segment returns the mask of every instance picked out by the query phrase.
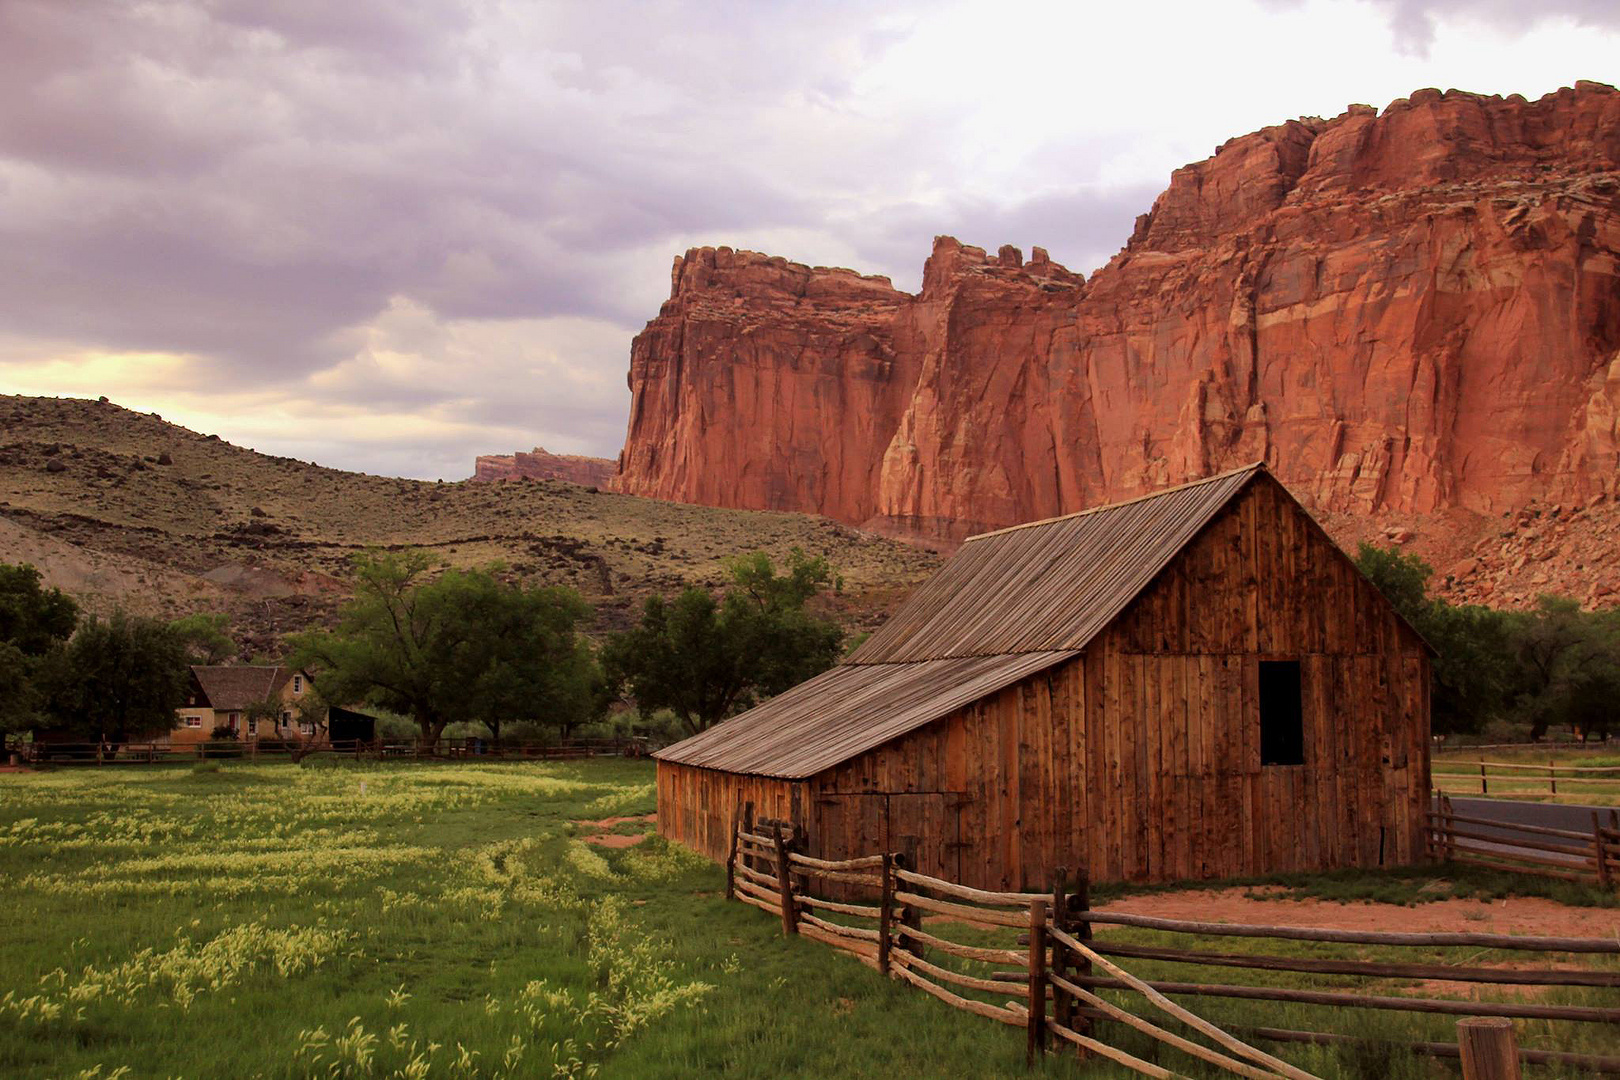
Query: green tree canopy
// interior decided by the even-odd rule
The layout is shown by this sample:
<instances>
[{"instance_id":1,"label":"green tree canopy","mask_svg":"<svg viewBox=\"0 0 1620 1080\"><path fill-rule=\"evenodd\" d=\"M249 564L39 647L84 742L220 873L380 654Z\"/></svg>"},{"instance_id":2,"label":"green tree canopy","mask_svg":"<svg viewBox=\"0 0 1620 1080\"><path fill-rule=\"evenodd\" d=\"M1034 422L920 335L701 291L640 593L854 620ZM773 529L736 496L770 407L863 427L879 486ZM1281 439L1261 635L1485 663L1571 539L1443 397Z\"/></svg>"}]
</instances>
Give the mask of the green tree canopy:
<instances>
[{"instance_id":1,"label":"green tree canopy","mask_svg":"<svg viewBox=\"0 0 1620 1080\"><path fill-rule=\"evenodd\" d=\"M646 601L639 626L611 636L602 654L608 685L618 692L628 692L643 715L667 708L692 734L828 669L837 660L844 633L836 623L815 617L806 608L810 600L837 581L824 558L811 558L795 547L782 574L765 552L741 557L730 563L731 585L722 599L701 588L688 588L671 600L653 596Z\"/></svg>"},{"instance_id":2,"label":"green tree canopy","mask_svg":"<svg viewBox=\"0 0 1620 1080\"><path fill-rule=\"evenodd\" d=\"M1432 723L1434 732L1444 734L1477 731L1488 718L1505 706L1513 676L1511 617L1505 613L1478 605L1458 606L1430 596L1427 591L1433 568L1421 557L1363 543L1358 548L1356 564L1437 652L1433 667Z\"/></svg>"},{"instance_id":3,"label":"green tree canopy","mask_svg":"<svg viewBox=\"0 0 1620 1080\"><path fill-rule=\"evenodd\" d=\"M225 662L237 654L237 646L228 633L229 617L222 613L198 612L175 620L168 625L180 638L192 664L213 665Z\"/></svg>"},{"instance_id":4,"label":"green tree canopy","mask_svg":"<svg viewBox=\"0 0 1620 1080\"><path fill-rule=\"evenodd\" d=\"M115 611L106 621L92 617L81 624L65 647L51 653L41 669L40 680L49 727L87 739L118 742L163 734L177 725L176 710L183 705L189 688L189 667L181 639L162 621Z\"/></svg>"},{"instance_id":5,"label":"green tree canopy","mask_svg":"<svg viewBox=\"0 0 1620 1080\"><path fill-rule=\"evenodd\" d=\"M78 622L78 606L57 588L44 588L39 570L30 565L0 564L0 733L12 734L24 732L39 723L43 696L37 679L43 662L69 638Z\"/></svg>"},{"instance_id":6,"label":"green tree canopy","mask_svg":"<svg viewBox=\"0 0 1620 1080\"><path fill-rule=\"evenodd\" d=\"M501 722L518 720L570 726L590 718L598 704L596 661L577 629L590 618L590 608L572 589L527 588L502 582L489 570L446 570L432 577L436 562L420 550L395 553L371 551L355 557L356 597L342 608L337 629L294 635L291 665L316 670L326 702L367 702L413 718L425 747L434 745L447 725L457 722L483 722L498 739Z\"/></svg>"},{"instance_id":7,"label":"green tree canopy","mask_svg":"<svg viewBox=\"0 0 1620 1080\"><path fill-rule=\"evenodd\" d=\"M13 565L0 563L0 641L11 645L24 655L32 657L42 656L65 641L72 633L78 622L78 608L73 600L56 588L44 588L39 570L28 564Z\"/></svg>"}]
</instances>

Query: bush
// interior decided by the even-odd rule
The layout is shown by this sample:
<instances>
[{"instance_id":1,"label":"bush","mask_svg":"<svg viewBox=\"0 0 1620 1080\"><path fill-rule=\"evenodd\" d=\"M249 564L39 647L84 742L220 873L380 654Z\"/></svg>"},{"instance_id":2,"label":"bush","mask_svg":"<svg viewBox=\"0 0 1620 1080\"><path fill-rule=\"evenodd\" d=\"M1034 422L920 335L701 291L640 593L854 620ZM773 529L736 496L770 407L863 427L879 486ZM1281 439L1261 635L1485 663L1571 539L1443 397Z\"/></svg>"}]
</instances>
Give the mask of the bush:
<instances>
[{"instance_id":1,"label":"bush","mask_svg":"<svg viewBox=\"0 0 1620 1080\"><path fill-rule=\"evenodd\" d=\"M205 758L240 758L243 753L241 745L237 740L215 740L200 744L201 755Z\"/></svg>"}]
</instances>

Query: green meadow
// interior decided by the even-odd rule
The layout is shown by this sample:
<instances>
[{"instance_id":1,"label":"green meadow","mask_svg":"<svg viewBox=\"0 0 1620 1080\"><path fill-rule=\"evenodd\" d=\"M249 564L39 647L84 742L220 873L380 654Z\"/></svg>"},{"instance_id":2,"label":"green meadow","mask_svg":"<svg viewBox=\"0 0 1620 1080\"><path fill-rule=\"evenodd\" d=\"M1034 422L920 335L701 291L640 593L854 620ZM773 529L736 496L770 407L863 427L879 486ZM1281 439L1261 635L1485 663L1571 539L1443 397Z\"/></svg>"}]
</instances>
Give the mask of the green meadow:
<instances>
[{"instance_id":1,"label":"green meadow","mask_svg":"<svg viewBox=\"0 0 1620 1080\"><path fill-rule=\"evenodd\" d=\"M782 937L777 919L723 897L723 870L653 836L623 849L584 842L589 835L648 832L655 798L651 763L607 759L580 763L418 765L325 763L60 770L0 777L0 882L7 927L0 939L0 1075L22 1077L690 1077L874 1077L1025 1076L1022 1031L963 1014L809 939ZM1448 1066L1405 1057L1292 1046L1279 1053L1324 1077L1454 1075ZM1213 1019L1300 1028L1334 1023L1332 1009L1188 999ZM1109 1041L1191 1075L1207 1075L1195 1063L1114 1024L1098 1029ZM1033 1074L1062 1077L1126 1075L1110 1067L1054 1053ZM1376 1017L1369 1032L1443 1038L1446 1020ZM1547 1000L1600 1001L1590 991ZM1602 1050L1606 1038L1581 1038L1582 1049Z\"/></svg>"}]
</instances>

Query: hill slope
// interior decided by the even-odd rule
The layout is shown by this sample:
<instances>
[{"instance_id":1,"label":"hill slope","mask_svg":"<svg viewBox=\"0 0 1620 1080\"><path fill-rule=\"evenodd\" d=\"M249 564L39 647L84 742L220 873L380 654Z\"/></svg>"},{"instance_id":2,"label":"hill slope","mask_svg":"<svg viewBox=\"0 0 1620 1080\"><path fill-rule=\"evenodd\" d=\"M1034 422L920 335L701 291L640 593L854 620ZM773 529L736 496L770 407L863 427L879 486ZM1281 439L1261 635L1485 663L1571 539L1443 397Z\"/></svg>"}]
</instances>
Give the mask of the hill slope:
<instances>
[{"instance_id":1,"label":"hill slope","mask_svg":"<svg viewBox=\"0 0 1620 1080\"><path fill-rule=\"evenodd\" d=\"M230 612L246 651L276 651L279 634L328 618L345 595L348 557L365 546L423 546L461 567L501 561L526 582L573 585L598 607L597 630L624 626L647 594L723 580L725 558L761 548L781 557L794 545L828 557L844 576L844 591L831 603L856 628L872 625L903 592L938 564L933 554L814 516L689 506L591 490L559 481L429 483L346 472L254 452L109 403L72 399L0 396L0 561L28 561L95 611L120 603L132 609L171 616L201 609Z\"/></svg>"}]
</instances>

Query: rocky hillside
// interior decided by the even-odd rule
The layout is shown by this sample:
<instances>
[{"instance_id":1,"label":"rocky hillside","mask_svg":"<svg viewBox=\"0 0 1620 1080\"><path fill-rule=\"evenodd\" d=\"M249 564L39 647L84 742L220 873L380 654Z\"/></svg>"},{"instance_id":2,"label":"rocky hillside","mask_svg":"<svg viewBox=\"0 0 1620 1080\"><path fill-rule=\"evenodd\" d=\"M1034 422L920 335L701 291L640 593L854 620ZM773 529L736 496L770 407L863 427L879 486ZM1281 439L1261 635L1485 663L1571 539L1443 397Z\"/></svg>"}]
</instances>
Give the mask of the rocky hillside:
<instances>
[{"instance_id":1,"label":"rocky hillside","mask_svg":"<svg viewBox=\"0 0 1620 1080\"><path fill-rule=\"evenodd\" d=\"M827 556L844 576L844 590L833 604L857 628L873 626L903 592L938 564L936 555L817 517L675 505L608 493L558 481L430 483L357 474L260 454L109 403L67 399L0 396L0 562L29 562L96 611L115 604L168 617L200 609L230 612L246 653L277 651L279 634L330 618L347 592L347 559L366 545L427 547L455 566L499 561L528 582L576 586L598 607L597 630L623 626L650 592L721 581L726 557L763 548L780 556L795 545Z\"/></svg>"},{"instance_id":2,"label":"rocky hillside","mask_svg":"<svg viewBox=\"0 0 1620 1080\"><path fill-rule=\"evenodd\" d=\"M670 299L632 344L632 412L617 485L626 492L712 505L807 510L894 533L946 538L1083 508L1262 458L1347 541L1387 536L1428 555L1465 595L1489 579L1492 596L1512 601L1561 584L1581 591L1617 569L1614 547L1587 528L1539 560L1517 540L1522 512L1608 518L1620 446L1620 92L1585 82L1538 101L1423 90L1380 111L1360 105L1333 119L1303 118L1227 142L1209 160L1178 170L1123 250L1090 280L1008 246L995 253L938 239L915 296L882 279L724 248L698 248L675 260Z\"/></svg>"}]
</instances>

